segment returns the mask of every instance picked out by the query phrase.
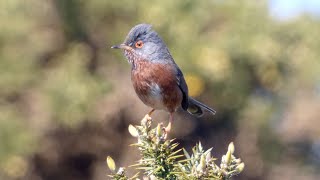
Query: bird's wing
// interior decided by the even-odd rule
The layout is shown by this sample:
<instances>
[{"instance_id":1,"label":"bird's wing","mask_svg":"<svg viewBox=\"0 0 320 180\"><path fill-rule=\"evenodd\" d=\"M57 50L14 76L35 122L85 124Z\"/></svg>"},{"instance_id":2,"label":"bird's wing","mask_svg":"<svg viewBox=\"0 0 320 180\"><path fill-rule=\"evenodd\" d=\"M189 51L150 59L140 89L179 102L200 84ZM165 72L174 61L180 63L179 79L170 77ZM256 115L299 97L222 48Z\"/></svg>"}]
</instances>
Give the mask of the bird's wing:
<instances>
[{"instance_id":1,"label":"bird's wing","mask_svg":"<svg viewBox=\"0 0 320 180\"><path fill-rule=\"evenodd\" d=\"M177 79L177 83L179 87L183 94L183 99L181 105L184 110L187 110L189 105L188 98L188 88L186 82L182 73L180 69L177 66L177 76L176 74Z\"/></svg>"}]
</instances>

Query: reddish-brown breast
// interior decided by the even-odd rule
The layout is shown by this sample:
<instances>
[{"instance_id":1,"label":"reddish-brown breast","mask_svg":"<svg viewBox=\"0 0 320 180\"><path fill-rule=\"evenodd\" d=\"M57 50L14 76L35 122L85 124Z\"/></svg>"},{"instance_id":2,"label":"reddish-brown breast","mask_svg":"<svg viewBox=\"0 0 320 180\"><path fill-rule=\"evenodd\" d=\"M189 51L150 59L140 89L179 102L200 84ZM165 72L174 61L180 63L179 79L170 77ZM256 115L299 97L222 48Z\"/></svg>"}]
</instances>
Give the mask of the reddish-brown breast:
<instances>
[{"instance_id":1,"label":"reddish-brown breast","mask_svg":"<svg viewBox=\"0 0 320 180\"><path fill-rule=\"evenodd\" d=\"M135 62L135 68L132 69L132 74L131 78L135 90L140 99L147 105L153 108L158 109L162 109L170 112L174 112L181 105L182 97L182 93L177 83L176 72L175 66L170 65L166 64L156 63L149 62L149 61L140 60L137 62Z\"/></svg>"}]
</instances>

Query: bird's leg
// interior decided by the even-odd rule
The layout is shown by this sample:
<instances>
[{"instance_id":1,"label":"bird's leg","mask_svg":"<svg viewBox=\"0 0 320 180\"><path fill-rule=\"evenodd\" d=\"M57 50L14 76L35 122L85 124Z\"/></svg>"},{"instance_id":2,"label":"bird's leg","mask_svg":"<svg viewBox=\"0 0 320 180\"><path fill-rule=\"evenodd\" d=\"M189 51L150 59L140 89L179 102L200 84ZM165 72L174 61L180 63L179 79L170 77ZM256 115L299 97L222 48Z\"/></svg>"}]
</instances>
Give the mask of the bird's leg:
<instances>
[{"instance_id":1,"label":"bird's leg","mask_svg":"<svg viewBox=\"0 0 320 180\"><path fill-rule=\"evenodd\" d=\"M152 109L147 115L151 116L151 115L155 110L156 109Z\"/></svg>"},{"instance_id":2,"label":"bird's leg","mask_svg":"<svg viewBox=\"0 0 320 180\"><path fill-rule=\"evenodd\" d=\"M143 119L145 120L149 120L150 119L151 121L151 115L155 110L156 109L152 109L149 113L147 113Z\"/></svg>"},{"instance_id":3,"label":"bird's leg","mask_svg":"<svg viewBox=\"0 0 320 180\"><path fill-rule=\"evenodd\" d=\"M169 133L171 130L173 119L173 113L170 113L169 122L166 128L164 128L165 133Z\"/></svg>"}]
</instances>

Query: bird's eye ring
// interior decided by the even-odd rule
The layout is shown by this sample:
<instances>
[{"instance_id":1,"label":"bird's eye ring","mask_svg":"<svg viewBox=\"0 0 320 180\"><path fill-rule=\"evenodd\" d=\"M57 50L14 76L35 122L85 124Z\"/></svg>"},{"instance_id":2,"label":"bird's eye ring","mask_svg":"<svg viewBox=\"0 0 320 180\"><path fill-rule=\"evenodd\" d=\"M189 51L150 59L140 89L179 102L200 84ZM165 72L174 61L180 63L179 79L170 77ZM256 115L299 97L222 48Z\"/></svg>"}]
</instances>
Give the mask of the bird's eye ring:
<instances>
[{"instance_id":1,"label":"bird's eye ring","mask_svg":"<svg viewBox=\"0 0 320 180\"><path fill-rule=\"evenodd\" d=\"M136 42L135 45L136 48L142 48L144 44L143 41L140 40Z\"/></svg>"}]
</instances>

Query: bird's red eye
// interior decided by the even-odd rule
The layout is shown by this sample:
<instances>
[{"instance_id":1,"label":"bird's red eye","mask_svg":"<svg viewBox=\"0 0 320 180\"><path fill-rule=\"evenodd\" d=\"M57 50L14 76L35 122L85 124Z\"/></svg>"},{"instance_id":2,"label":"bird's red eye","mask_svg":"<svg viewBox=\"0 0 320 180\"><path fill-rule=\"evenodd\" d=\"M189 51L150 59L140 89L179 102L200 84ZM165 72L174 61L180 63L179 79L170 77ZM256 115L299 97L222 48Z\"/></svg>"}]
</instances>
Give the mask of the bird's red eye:
<instances>
[{"instance_id":1,"label":"bird's red eye","mask_svg":"<svg viewBox=\"0 0 320 180\"><path fill-rule=\"evenodd\" d=\"M135 45L136 48L142 48L144 44L144 43L140 40L136 42Z\"/></svg>"}]
</instances>

